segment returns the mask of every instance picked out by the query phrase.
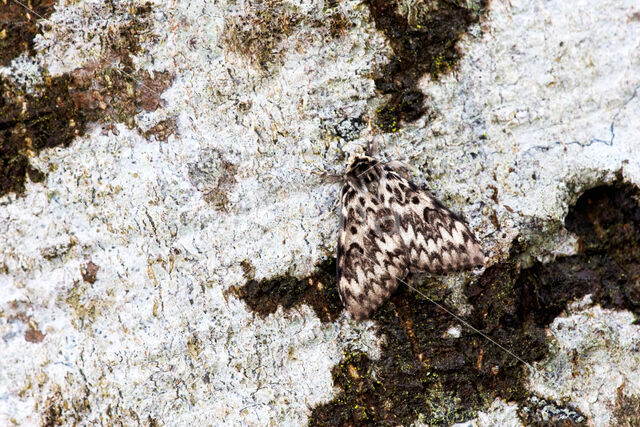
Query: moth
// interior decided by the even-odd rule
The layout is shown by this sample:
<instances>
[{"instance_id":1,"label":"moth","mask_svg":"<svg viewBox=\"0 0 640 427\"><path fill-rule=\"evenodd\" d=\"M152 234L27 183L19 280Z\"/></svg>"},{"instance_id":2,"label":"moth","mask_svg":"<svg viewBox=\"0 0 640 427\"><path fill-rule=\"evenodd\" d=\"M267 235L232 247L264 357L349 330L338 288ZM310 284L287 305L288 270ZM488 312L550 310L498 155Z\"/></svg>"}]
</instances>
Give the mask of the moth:
<instances>
[{"instance_id":1,"label":"moth","mask_svg":"<svg viewBox=\"0 0 640 427\"><path fill-rule=\"evenodd\" d=\"M348 168L341 193L341 225L337 253L337 270L339 294L343 303L354 319L358 320L368 318L374 310L383 304L410 273L426 272L439 274L469 268L483 264L485 257L479 242L466 224L426 191L419 188L408 179L408 175L400 162L383 163L370 156L356 156Z\"/></svg>"}]
</instances>

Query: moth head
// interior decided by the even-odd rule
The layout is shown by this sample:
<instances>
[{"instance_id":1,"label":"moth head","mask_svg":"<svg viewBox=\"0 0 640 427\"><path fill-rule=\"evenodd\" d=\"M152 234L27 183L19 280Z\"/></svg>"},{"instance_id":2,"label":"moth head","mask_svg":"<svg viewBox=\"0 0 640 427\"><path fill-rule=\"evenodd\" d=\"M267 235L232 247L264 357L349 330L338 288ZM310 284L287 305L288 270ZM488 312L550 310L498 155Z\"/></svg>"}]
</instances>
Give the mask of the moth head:
<instances>
[{"instance_id":1,"label":"moth head","mask_svg":"<svg viewBox=\"0 0 640 427\"><path fill-rule=\"evenodd\" d=\"M378 159L365 155L360 154L356 154L349 157L349 165L347 169L347 174L356 173L363 173L368 169L376 166L376 165L381 163Z\"/></svg>"},{"instance_id":2,"label":"moth head","mask_svg":"<svg viewBox=\"0 0 640 427\"><path fill-rule=\"evenodd\" d=\"M358 155L353 158L347 169L345 176L345 181L348 182L350 186L364 192L375 192L379 183L382 172L382 163L378 159L368 156Z\"/></svg>"}]
</instances>

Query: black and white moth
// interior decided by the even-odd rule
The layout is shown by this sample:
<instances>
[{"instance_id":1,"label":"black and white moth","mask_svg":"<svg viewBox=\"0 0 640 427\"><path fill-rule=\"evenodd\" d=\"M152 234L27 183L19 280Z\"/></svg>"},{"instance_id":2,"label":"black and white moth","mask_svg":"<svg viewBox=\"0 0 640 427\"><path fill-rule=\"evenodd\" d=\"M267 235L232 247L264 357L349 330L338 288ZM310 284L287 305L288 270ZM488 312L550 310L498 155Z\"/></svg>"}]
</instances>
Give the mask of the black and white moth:
<instances>
[{"instance_id":1,"label":"black and white moth","mask_svg":"<svg viewBox=\"0 0 640 427\"><path fill-rule=\"evenodd\" d=\"M440 274L472 267L483 264L485 258L480 245L473 233L465 223L426 191L419 188L408 180L408 174L398 167L398 162L383 163L370 156L356 156L348 168L341 193L341 224L337 254L337 270L339 294L343 303L351 315L357 320L368 318L374 310L384 303L396 289L400 280L404 280L409 273L427 272Z\"/></svg>"}]
</instances>

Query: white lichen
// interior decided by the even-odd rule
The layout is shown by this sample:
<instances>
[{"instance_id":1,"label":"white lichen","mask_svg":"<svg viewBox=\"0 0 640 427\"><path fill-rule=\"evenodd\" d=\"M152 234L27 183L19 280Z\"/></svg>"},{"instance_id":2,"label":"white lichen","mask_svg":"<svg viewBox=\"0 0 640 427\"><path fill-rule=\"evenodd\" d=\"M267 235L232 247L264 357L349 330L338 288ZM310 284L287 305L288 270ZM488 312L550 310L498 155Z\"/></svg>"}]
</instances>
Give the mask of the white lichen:
<instances>
[{"instance_id":1,"label":"white lichen","mask_svg":"<svg viewBox=\"0 0 640 427\"><path fill-rule=\"evenodd\" d=\"M634 324L634 316L631 312L602 309L599 305L583 308L585 301L580 304L572 306L567 314L556 318L550 326L552 341L549 357L538 365L542 375L531 376L531 389L540 395L555 399L567 401L582 411L594 425L604 425L616 423L612 416L620 390L626 395L640 396L640 327Z\"/></svg>"}]
</instances>

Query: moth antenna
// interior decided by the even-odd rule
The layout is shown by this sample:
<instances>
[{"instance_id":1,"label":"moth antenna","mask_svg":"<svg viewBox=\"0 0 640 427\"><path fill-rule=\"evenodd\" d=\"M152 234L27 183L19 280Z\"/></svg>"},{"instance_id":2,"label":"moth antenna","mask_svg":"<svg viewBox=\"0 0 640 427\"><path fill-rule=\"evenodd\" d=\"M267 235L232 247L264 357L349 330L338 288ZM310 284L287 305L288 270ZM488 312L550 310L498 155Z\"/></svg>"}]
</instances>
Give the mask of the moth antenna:
<instances>
[{"instance_id":1,"label":"moth antenna","mask_svg":"<svg viewBox=\"0 0 640 427\"><path fill-rule=\"evenodd\" d=\"M414 173L416 172L416 168L409 164L401 161L395 160L387 163L387 165L391 167L397 171L398 172L402 174L405 179L409 179L409 172Z\"/></svg>"},{"instance_id":2,"label":"moth antenna","mask_svg":"<svg viewBox=\"0 0 640 427\"><path fill-rule=\"evenodd\" d=\"M325 171L322 172L304 169L296 167L294 169L307 174L311 174L317 176L321 181L329 183L341 183L343 180L342 176L338 174L332 174Z\"/></svg>"},{"instance_id":3,"label":"moth antenna","mask_svg":"<svg viewBox=\"0 0 640 427\"><path fill-rule=\"evenodd\" d=\"M513 358L527 366L533 375L539 375L551 382L551 379L542 371L537 370L532 364L528 362L493 339L489 336L473 326L468 322L445 307L432 299L419 290L400 278L396 277L397 280L415 292L455 319L474 332L478 334Z\"/></svg>"},{"instance_id":4,"label":"moth antenna","mask_svg":"<svg viewBox=\"0 0 640 427\"><path fill-rule=\"evenodd\" d=\"M375 135L376 137L375 128L371 123L371 119L368 117L365 119L367 123L367 127L369 130L369 136L365 150L366 155L373 157L377 156L378 151L378 147L375 141Z\"/></svg>"},{"instance_id":5,"label":"moth antenna","mask_svg":"<svg viewBox=\"0 0 640 427\"><path fill-rule=\"evenodd\" d=\"M396 154L398 158L402 158L403 156L401 154L397 144L394 145L396 153Z\"/></svg>"},{"instance_id":6,"label":"moth antenna","mask_svg":"<svg viewBox=\"0 0 640 427\"><path fill-rule=\"evenodd\" d=\"M327 172L326 169L321 171L303 169L296 166L294 169L307 174L311 174L319 177L321 181L329 183L339 183L343 181L342 175ZM304 164L314 166L314 164L305 158L304 154L300 155Z\"/></svg>"}]
</instances>

